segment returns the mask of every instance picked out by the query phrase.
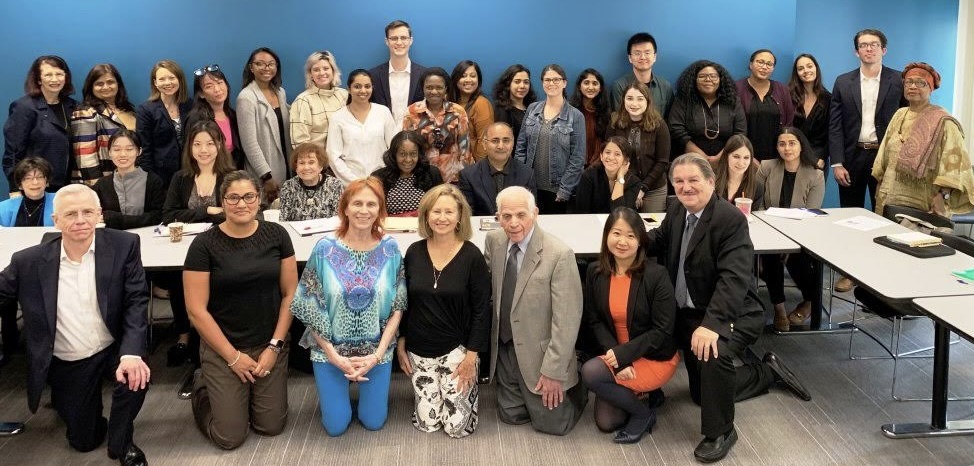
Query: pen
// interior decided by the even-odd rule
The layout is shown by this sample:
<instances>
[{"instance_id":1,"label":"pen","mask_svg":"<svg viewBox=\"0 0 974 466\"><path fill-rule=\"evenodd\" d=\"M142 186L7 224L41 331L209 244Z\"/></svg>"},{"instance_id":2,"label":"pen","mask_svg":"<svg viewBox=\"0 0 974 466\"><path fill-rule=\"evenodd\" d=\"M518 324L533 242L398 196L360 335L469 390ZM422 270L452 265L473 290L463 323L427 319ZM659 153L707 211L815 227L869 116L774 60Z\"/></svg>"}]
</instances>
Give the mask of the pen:
<instances>
[{"instance_id":1,"label":"pen","mask_svg":"<svg viewBox=\"0 0 974 466\"><path fill-rule=\"evenodd\" d=\"M153 231L157 234L161 234L162 232L162 228L164 224L164 223L161 222L160 224L155 227Z\"/></svg>"}]
</instances>

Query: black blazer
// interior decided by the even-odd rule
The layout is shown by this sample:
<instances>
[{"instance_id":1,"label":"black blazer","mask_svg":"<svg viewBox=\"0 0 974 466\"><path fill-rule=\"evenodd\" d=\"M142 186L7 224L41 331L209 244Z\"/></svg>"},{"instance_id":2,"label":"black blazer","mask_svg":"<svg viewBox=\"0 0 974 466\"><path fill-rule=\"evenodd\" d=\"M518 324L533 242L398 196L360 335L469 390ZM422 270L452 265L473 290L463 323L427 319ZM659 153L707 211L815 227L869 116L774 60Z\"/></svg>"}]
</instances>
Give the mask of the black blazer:
<instances>
[{"instance_id":1,"label":"black blazer","mask_svg":"<svg viewBox=\"0 0 974 466\"><path fill-rule=\"evenodd\" d=\"M19 299L22 308L28 365L27 384L29 409L36 412L52 361L57 319L57 295L59 276L61 242L59 238L14 253L8 266L0 275L0 301L7 299ZM98 306L105 324L115 341L112 346L113 354L145 356L146 345L148 290L141 261L139 239L136 234L110 229L97 229L95 235L95 271Z\"/></svg>"},{"instance_id":2,"label":"black blazer","mask_svg":"<svg viewBox=\"0 0 974 466\"><path fill-rule=\"evenodd\" d=\"M852 162L862 124L862 101L859 68L836 77L833 88L829 114L829 154L832 164ZM898 108L907 106L902 94L903 86L901 72L884 66L880 75L880 84L875 116L875 123L878 143L882 141L891 118Z\"/></svg>"},{"instance_id":3,"label":"black blazer","mask_svg":"<svg viewBox=\"0 0 974 466\"><path fill-rule=\"evenodd\" d=\"M612 348L620 369L643 357L659 361L670 360L676 351L674 336L676 317L676 306L673 287L663 267L653 262L647 262L643 273L632 276L627 307L627 325L630 341L619 345L609 307L609 285L612 277L598 272L598 262L591 262L588 267L584 291L583 322L593 333L602 354Z\"/></svg>"},{"instance_id":4,"label":"black blazer","mask_svg":"<svg viewBox=\"0 0 974 466\"><path fill-rule=\"evenodd\" d=\"M793 125L801 130L807 137L814 153L818 158L824 161L824 167L830 166L828 149L829 140L829 117L832 94L824 90L824 95L817 99L809 115L800 114L803 110L804 102L796 102L796 113L793 121Z\"/></svg>"},{"instance_id":5,"label":"black blazer","mask_svg":"<svg viewBox=\"0 0 974 466\"><path fill-rule=\"evenodd\" d=\"M730 339L732 332L742 332L752 339L757 339L764 327L764 311L757 294L753 271L754 252L749 233L747 221L737 208L714 194L700 215L688 244L687 254L684 267L688 292L695 308L706 311L700 325L718 333L722 338ZM687 210L681 202L673 202L667 210L666 215L659 227L649 232L648 254L657 256L660 263L668 270L671 280L675 284L679 262L682 237L685 229Z\"/></svg>"},{"instance_id":6,"label":"black blazer","mask_svg":"<svg viewBox=\"0 0 974 466\"><path fill-rule=\"evenodd\" d=\"M114 174L98 179L92 188L98 194L105 223L108 228L123 230L155 225L161 221L166 194L162 179L150 172L147 177L145 190L144 213L140 215L126 215L122 214L118 197L113 180Z\"/></svg>"},{"instance_id":7,"label":"black blazer","mask_svg":"<svg viewBox=\"0 0 974 466\"><path fill-rule=\"evenodd\" d=\"M491 169L488 159L483 159L472 165L460 170L459 188L463 193L471 207L473 216L481 216L494 215L496 211L496 193L494 181L491 175ZM515 186L522 186L528 189L536 196L536 186L533 170L517 160L511 158L505 168L509 172L505 176L504 187Z\"/></svg>"},{"instance_id":8,"label":"black blazer","mask_svg":"<svg viewBox=\"0 0 974 466\"><path fill-rule=\"evenodd\" d=\"M136 109L136 130L142 146L142 152L137 162L138 166L150 173L156 174L163 182L167 187L172 177L181 167L183 141L178 138L174 124L161 100L144 102ZM188 130L188 115L192 107L192 101L187 101L179 104L180 122L183 131Z\"/></svg>"},{"instance_id":9,"label":"black blazer","mask_svg":"<svg viewBox=\"0 0 974 466\"><path fill-rule=\"evenodd\" d=\"M63 98L66 126L55 116L43 97L24 96L10 104L8 117L3 129L5 147L3 156L2 165L11 189L19 185L13 178L13 172L17 163L29 156L38 156L48 161L52 167L52 177L48 180L52 191L69 183L69 160L71 156L71 137L70 120L77 104L75 100L69 97Z\"/></svg>"},{"instance_id":10,"label":"black blazer","mask_svg":"<svg viewBox=\"0 0 974 466\"><path fill-rule=\"evenodd\" d=\"M215 224L221 223L225 218L225 214L212 215L208 214L205 208L191 209L187 207L195 183L195 174L189 169L184 169L175 174L169 187L163 208L162 221L167 224L173 222L209 222ZM224 176L219 174L215 185L214 194L217 206L222 206L222 194L220 190Z\"/></svg>"},{"instance_id":11,"label":"black blazer","mask_svg":"<svg viewBox=\"0 0 974 466\"><path fill-rule=\"evenodd\" d=\"M613 201L611 197L610 183L606 173L601 163L596 163L583 172L576 190L575 205L576 213L610 213L615 208L624 206L635 209L635 205L639 191L644 186L632 171L627 173L623 192L623 196Z\"/></svg>"},{"instance_id":12,"label":"black blazer","mask_svg":"<svg viewBox=\"0 0 974 466\"><path fill-rule=\"evenodd\" d=\"M368 71L373 81L373 92L370 100L371 102L380 104L392 109L391 102L391 94L389 80L389 62L387 61L374 67ZM411 60L410 73L409 94L408 105L424 99L424 95L422 87L419 82L420 77L426 68Z\"/></svg>"},{"instance_id":13,"label":"black blazer","mask_svg":"<svg viewBox=\"0 0 974 466\"><path fill-rule=\"evenodd\" d=\"M234 166L238 169L244 169L244 164L246 157L240 139L236 115L234 111L231 110L228 115L231 125L232 140L234 148L231 154ZM185 120L185 125L183 129L183 135L184 139L183 148L188 144L189 131L193 125L204 119L197 111L191 110L188 114Z\"/></svg>"}]
</instances>

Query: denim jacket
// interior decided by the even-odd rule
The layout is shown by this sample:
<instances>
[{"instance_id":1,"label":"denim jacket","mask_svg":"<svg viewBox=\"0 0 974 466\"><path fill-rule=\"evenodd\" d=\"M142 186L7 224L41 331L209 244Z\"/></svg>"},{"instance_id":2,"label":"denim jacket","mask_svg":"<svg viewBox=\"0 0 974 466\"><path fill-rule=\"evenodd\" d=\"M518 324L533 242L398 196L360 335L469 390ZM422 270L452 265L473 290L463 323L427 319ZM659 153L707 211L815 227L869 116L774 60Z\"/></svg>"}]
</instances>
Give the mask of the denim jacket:
<instances>
[{"instance_id":1,"label":"denim jacket","mask_svg":"<svg viewBox=\"0 0 974 466\"><path fill-rule=\"evenodd\" d=\"M585 122L583 114L566 101L553 124L553 132L551 142L550 173L553 180L559 180L557 197L566 200L570 199L580 179L584 164L586 143L585 132ZM545 101L540 101L531 104L527 107L513 157L528 166L533 168L541 127Z\"/></svg>"}]
</instances>

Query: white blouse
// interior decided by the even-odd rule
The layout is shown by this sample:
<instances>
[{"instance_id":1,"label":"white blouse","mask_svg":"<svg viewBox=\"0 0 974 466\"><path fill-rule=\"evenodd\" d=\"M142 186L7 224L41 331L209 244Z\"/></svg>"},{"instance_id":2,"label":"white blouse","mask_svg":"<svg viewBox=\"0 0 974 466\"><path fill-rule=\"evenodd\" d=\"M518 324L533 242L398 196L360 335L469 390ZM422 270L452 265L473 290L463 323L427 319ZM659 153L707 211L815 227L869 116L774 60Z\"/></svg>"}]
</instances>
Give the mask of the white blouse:
<instances>
[{"instance_id":1,"label":"white blouse","mask_svg":"<svg viewBox=\"0 0 974 466\"><path fill-rule=\"evenodd\" d=\"M352 114L347 106L335 112L329 122L328 137L326 141L326 149L330 165L337 178L346 186L353 180L367 177L375 170L385 165L382 159L398 129L395 124L392 114L388 108L380 104L373 103L364 123L359 122Z\"/></svg>"}]
</instances>

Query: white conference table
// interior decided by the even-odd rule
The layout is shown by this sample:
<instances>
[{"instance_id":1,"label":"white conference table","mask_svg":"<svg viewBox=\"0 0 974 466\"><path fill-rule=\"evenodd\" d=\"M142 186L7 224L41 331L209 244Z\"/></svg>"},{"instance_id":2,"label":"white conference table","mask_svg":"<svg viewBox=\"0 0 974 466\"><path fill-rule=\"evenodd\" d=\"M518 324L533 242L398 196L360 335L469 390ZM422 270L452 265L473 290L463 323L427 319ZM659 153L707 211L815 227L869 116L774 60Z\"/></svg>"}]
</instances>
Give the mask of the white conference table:
<instances>
[{"instance_id":1,"label":"white conference table","mask_svg":"<svg viewBox=\"0 0 974 466\"><path fill-rule=\"evenodd\" d=\"M559 237L579 256L593 256L599 253L603 227L608 214L572 214L568 215L541 215L537 224L546 231ZM173 243L166 237L157 237L152 226L130 230L140 236L143 266L150 270L176 270L181 268L193 236L186 236L182 242ZM9 264L10 257L14 252L39 243L44 233L57 231L51 227L0 228L0 270ZM786 253L800 251L799 245L757 218L752 218L749 227L756 254ZM325 233L302 236L288 225L284 225L292 240L298 261L303 262L309 257L314 246ZM480 230L480 219L493 217L472 217L473 233L471 241L483 249L487 232ZM397 240L403 253L412 243L420 240L419 234L415 232L391 233ZM656 223L647 223L647 230L657 227L666 214L640 214L644 218L654 218Z\"/></svg>"},{"instance_id":2,"label":"white conference table","mask_svg":"<svg viewBox=\"0 0 974 466\"><path fill-rule=\"evenodd\" d=\"M931 418L930 423L894 423L883 425L882 430L887 437L898 438L932 437L974 434L974 420L947 421L948 379L950 344L950 332L954 332L968 340L974 342L974 295L924 298L913 299L913 303L916 308L931 318L935 324L934 355L932 391Z\"/></svg>"}]
</instances>

